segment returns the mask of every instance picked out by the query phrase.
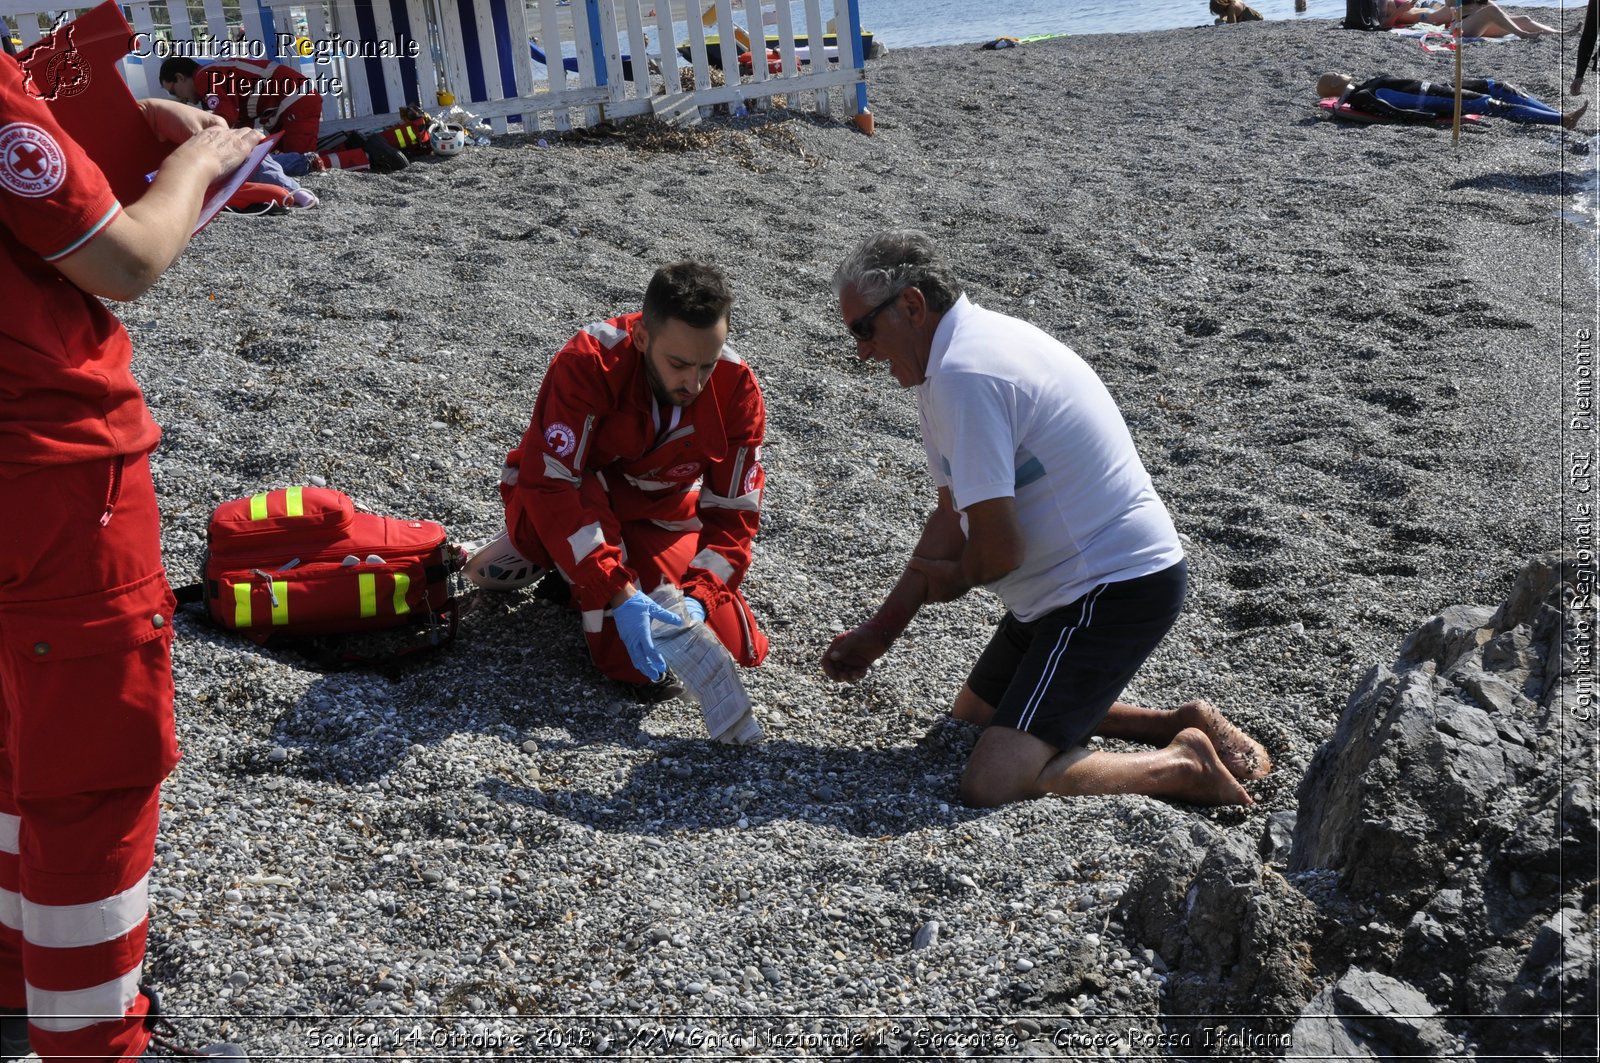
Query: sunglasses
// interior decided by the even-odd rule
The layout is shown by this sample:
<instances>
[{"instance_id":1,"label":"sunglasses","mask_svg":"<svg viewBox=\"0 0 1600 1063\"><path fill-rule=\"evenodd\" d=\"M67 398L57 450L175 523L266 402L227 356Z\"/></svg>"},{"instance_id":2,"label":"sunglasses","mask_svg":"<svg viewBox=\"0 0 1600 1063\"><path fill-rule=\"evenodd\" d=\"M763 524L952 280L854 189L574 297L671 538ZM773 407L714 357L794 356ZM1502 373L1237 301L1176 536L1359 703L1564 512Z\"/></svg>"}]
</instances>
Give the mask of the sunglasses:
<instances>
[{"instance_id":1,"label":"sunglasses","mask_svg":"<svg viewBox=\"0 0 1600 1063\"><path fill-rule=\"evenodd\" d=\"M896 302L906 289L902 289L864 314L849 323L847 328L857 339L864 342L872 340L875 334L875 318L884 310Z\"/></svg>"}]
</instances>

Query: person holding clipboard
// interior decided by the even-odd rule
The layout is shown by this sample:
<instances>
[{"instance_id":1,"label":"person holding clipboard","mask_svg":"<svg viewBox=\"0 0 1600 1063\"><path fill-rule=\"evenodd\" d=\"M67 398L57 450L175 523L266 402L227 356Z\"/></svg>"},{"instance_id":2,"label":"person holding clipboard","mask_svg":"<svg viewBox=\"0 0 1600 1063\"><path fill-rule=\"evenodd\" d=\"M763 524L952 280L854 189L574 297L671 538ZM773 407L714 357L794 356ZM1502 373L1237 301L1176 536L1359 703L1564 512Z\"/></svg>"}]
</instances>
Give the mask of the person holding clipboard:
<instances>
[{"instance_id":1,"label":"person holding clipboard","mask_svg":"<svg viewBox=\"0 0 1600 1063\"><path fill-rule=\"evenodd\" d=\"M131 338L100 298L130 301L146 291L173 264L202 220L208 188L245 164L262 135L170 101L142 100L137 111L168 152L138 197L119 196L101 165L61 125L51 108L79 82L51 81L9 54L0 56L0 417L0 1055L118 1059L195 1055L152 1036L150 1000L141 985L161 782L177 762L171 660L173 598L161 566L159 520L148 458L160 435L131 371ZM199 1054L242 1060L235 1045L214 1045Z\"/></svg>"}]
</instances>

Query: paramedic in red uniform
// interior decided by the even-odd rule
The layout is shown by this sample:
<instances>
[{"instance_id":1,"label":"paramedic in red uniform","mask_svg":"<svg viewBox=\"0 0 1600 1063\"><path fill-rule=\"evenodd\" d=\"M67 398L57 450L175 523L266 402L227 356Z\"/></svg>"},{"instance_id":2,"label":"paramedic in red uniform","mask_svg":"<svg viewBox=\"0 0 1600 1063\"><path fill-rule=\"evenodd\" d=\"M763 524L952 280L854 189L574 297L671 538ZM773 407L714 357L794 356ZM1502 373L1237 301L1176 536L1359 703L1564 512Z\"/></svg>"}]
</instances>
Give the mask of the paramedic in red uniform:
<instances>
[{"instance_id":1,"label":"paramedic in red uniform","mask_svg":"<svg viewBox=\"0 0 1600 1063\"><path fill-rule=\"evenodd\" d=\"M290 65L275 60L234 58L212 61L203 66L186 57L170 57L163 62L159 75L162 87L182 102L200 105L235 128L248 128L258 124L265 133L283 133L274 151L285 153L316 153L324 98L310 88L311 81Z\"/></svg>"},{"instance_id":2,"label":"paramedic in red uniform","mask_svg":"<svg viewBox=\"0 0 1600 1063\"><path fill-rule=\"evenodd\" d=\"M147 998L140 990L161 782L177 761L170 654L173 601L160 561L159 520L147 457L160 435L130 371L131 339L98 297L131 300L149 288L176 258L192 233L208 183L242 163L261 136L169 101L142 101L143 112L158 136L176 144L141 200L123 208L99 169L26 88L18 60L0 55L0 284L6 310L0 314L0 1013L5 1057L35 1052L46 1058L130 1059L152 1050ZM231 1045L212 1051L242 1058Z\"/></svg>"},{"instance_id":3,"label":"paramedic in red uniform","mask_svg":"<svg viewBox=\"0 0 1600 1063\"><path fill-rule=\"evenodd\" d=\"M647 594L666 581L703 607L707 624L738 664L753 668L765 658L768 646L738 588L751 562L764 479L759 453L764 437L764 403L753 371L725 344L733 294L717 269L691 261L659 268L646 289L642 311L587 325L558 352L547 370L522 445L508 456L501 484L508 531L476 554L467 571L483 586L507 588L526 584L552 566L570 583L592 658L605 675L667 695L666 667L650 636L650 618L659 615Z\"/></svg>"}]
</instances>

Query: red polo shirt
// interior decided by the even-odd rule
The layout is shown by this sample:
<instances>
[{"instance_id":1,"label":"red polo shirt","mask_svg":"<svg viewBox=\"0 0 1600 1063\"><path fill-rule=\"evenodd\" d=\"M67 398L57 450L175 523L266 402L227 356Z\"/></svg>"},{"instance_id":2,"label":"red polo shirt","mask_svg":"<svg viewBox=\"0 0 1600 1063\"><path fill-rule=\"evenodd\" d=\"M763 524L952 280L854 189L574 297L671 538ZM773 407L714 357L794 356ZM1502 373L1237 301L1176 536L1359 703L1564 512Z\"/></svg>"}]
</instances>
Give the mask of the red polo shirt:
<instances>
[{"instance_id":1,"label":"red polo shirt","mask_svg":"<svg viewBox=\"0 0 1600 1063\"><path fill-rule=\"evenodd\" d=\"M45 105L28 94L16 59L0 53L0 273L0 477L16 477L43 467L148 452L160 436L131 372L131 343L124 328L99 300L73 285L52 266L84 246L114 221L122 209L101 171L60 128Z\"/></svg>"}]
</instances>

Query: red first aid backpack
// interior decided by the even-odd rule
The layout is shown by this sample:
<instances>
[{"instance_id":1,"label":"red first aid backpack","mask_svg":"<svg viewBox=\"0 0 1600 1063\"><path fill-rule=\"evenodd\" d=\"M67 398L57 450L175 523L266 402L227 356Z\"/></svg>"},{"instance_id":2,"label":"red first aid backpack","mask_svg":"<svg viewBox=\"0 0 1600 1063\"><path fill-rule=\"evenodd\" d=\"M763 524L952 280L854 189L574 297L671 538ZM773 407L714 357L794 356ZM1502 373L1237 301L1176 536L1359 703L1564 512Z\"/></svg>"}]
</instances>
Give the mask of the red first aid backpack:
<instances>
[{"instance_id":1,"label":"red first aid backpack","mask_svg":"<svg viewBox=\"0 0 1600 1063\"><path fill-rule=\"evenodd\" d=\"M433 521L400 519L359 511L349 497L338 490L308 486L267 491L222 504L210 518L202 584L179 593L181 598L202 601L213 622L262 643L279 636L351 634L410 625L426 626L431 645L453 636L457 611L451 577L461 564L459 548L448 542L445 528Z\"/></svg>"}]
</instances>

